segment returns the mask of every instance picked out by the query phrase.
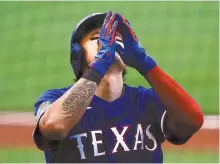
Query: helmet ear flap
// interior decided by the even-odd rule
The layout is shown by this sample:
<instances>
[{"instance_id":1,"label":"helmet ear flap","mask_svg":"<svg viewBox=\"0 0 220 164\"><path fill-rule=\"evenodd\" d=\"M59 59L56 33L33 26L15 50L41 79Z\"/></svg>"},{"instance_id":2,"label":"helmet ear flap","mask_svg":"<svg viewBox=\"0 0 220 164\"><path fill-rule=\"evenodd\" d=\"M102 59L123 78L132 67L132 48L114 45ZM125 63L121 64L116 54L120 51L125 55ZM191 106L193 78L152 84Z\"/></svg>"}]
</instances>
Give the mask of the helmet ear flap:
<instances>
[{"instance_id":1,"label":"helmet ear flap","mask_svg":"<svg viewBox=\"0 0 220 164\"><path fill-rule=\"evenodd\" d=\"M78 79L82 76L84 67L85 67L85 62L83 50L81 46L77 43L73 43L72 46L70 57L70 61L76 77Z\"/></svg>"}]
</instances>

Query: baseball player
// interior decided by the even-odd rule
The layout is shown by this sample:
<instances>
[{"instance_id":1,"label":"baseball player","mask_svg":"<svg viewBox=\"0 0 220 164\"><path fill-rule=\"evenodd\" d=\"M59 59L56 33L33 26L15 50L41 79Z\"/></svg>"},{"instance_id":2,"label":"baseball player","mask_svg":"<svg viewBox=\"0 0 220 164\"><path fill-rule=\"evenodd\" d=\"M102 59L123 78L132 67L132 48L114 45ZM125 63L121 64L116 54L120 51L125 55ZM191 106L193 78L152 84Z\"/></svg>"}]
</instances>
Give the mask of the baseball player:
<instances>
[{"instance_id":1,"label":"baseball player","mask_svg":"<svg viewBox=\"0 0 220 164\"><path fill-rule=\"evenodd\" d=\"M163 162L163 154L161 146L165 139L173 144L180 145L186 143L194 133L198 131L203 123L203 115L200 108L193 98L185 91L157 65L154 59L148 55L139 42L129 23L121 14L109 12L107 13L98 13L90 15L79 22L73 33L71 41L71 65L77 79L76 83L68 87L57 89L48 90L39 97L35 105L35 113L37 124L33 134L34 140L38 148L45 152L46 163L102 162L140 162L159 163ZM134 87L124 84L123 78L125 74L126 65L135 69L147 80L152 88L146 88L142 86Z\"/></svg>"}]
</instances>

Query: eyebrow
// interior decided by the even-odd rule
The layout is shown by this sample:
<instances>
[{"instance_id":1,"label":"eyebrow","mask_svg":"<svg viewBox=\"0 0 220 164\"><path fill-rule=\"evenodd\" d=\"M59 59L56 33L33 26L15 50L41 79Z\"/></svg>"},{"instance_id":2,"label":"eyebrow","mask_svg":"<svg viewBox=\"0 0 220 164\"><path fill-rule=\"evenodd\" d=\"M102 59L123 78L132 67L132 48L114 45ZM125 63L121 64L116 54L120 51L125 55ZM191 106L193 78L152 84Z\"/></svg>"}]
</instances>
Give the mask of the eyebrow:
<instances>
[{"instance_id":1,"label":"eyebrow","mask_svg":"<svg viewBox=\"0 0 220 164\"><path fill-rule=\"evenodd\" d=\"M97 34L100 34L101 32L97 30L93 32L91 36L91 37Z\"/></svg>"}]
</instances>

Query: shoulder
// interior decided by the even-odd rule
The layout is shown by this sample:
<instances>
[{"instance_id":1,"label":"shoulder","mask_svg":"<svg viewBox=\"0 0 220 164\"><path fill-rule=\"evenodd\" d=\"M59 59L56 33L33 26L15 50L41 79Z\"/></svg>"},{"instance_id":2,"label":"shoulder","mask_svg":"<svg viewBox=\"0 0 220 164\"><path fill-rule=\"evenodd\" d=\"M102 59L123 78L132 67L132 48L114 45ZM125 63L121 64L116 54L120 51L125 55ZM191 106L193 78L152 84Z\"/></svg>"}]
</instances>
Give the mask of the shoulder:
<instances>
[{"instance_id":1,"label":"shoulder","mask_svg":"<svg viewBox=\"0 0 220 164\"><path fill-rule=\"evenodd\" d=\"M130 86L126 84L126 86L125 84L126 88L131 92L129 93L136 94L136 96L150 96L150 97L155 95L155 92L153 88L149 88L141 86L137 86L137 87Z\"/></svg>"},{"instance_id":2,"label":"shoulder","mask_svg":"<svg viewBox=\"0 0 220 164\"><path fill-rule=\"evenodd\" d=\"M144 101L146 103L152 102L154 103L158 103L159 101L159 99L154 89L150 87L151 88L149 88L142 86L133 87L128 85L126 85L126 89L127 87L129 91L128 93L129 93L131 98L137 101L141 101L142 102Z\"/></svg>"},{"instance_id":3,"label":"shoulder","mask_svg":"<svg viewBox=\"0 0 220 164\"><path fill-rule=\"evenodd\" d=\"M38 106L44 105L42 106L50 104L57 100L58 99L65 93L69 90L71 86L69 86L67 87L56 89L51 89L47 90L40 95L37 99L34 105L35 109L37 109L40 107Z\"/></svg>"}]
</instances>

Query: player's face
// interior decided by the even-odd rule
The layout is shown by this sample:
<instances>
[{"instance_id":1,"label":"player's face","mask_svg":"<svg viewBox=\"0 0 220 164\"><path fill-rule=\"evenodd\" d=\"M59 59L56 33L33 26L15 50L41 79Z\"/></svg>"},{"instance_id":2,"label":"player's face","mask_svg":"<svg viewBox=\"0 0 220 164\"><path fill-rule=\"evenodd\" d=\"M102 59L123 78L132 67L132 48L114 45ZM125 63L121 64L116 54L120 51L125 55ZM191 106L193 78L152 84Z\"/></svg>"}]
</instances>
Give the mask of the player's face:
<instances>
[{"instance_id":1,"label":"player's face","mask_svg":"<svg viewBox=\"0 0 220 164\"><path fill-rule=\"evenodd\" d=\"M98 44L97 43L100 36L101 27L92 31L86 35L82 38L81 43L80 43L83 48L85 56L87 63L91 63L94 60L95 56L97 53ZM123 45L122 38L119 32L116 32L116 42L124 47ZM125 66L125 65L119 55L116 52L116 60L120 65L123 69Z\"/></svg>"}]
</instances>

